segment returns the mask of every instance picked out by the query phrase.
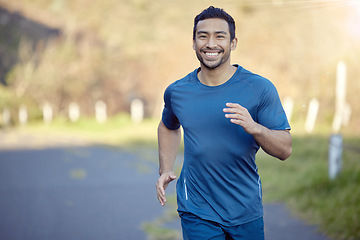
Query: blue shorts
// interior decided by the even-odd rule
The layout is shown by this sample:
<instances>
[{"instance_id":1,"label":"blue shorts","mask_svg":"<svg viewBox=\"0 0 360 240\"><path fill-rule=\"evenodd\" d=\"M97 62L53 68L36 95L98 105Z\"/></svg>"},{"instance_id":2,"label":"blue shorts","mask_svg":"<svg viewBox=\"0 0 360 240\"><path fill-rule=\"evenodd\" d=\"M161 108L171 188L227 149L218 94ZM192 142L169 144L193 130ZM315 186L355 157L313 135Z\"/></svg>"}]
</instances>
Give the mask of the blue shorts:
<instances>
[{"instance_id":1,"label":"blue shorts","mask_svg":"<svg viewBox=\"0 0 360 240\"><path fill-rule=\"evenodd\" d=\"M264 240L264 225L262 217L253 221L243 224L231 227L227 227L215 222L204 220L190 213L180 212L181 222L184 240Z\"/></svg>"}]
</instances>

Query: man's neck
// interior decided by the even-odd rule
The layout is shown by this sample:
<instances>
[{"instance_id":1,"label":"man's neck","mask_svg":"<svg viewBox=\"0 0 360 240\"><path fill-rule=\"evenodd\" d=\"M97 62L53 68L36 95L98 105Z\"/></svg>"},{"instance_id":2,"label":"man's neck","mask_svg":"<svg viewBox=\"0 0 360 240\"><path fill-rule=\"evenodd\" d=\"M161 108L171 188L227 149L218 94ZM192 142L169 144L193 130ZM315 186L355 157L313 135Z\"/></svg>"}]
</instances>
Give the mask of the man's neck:
<instances>
[{"instance_id":1,"label":"man's neck","mask_svg":"<svg viewBox=\"0 0 360 240\"><path fill-rule=\"evenodd\" d=\"M233 75L236 71L237 67L233 66L229 64L223 65L218 67L214 69L209 69L201 65L201 69L199 73L198 71L198 77L201 83L208 86L217 86L222 84L229 80Z\"/></svg>"}]
</instances>

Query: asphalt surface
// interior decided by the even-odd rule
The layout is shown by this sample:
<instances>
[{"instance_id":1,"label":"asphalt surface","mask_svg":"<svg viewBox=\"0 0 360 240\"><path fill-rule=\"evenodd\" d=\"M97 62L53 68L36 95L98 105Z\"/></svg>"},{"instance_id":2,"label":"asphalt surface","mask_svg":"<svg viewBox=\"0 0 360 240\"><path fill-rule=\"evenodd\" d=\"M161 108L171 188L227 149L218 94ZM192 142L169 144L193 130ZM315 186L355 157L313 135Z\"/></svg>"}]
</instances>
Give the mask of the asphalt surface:
<instances>
[{"instance_id":1,"label":"asphalt surface","mask_svg":"<svg viewBox=\"0 0 360 240\"><path fill-rule=\"evenodd\" d=\"M0 239L16 240L35 239L69 240L74 239L146 239L146 235L141 227L143 223L153 220L162 213L163 209L157 203L154 184L156 180L153 167L147 166L147 162L137 161L136 156L114 149L99 147L78 148L58 148L39 150L0 151Z\"/></svg>"},{"instance_id":2,"label":"asphalt surface","mask_svg":"<svg viewBox=\"0 0 360 240\"><path fill-rule=\"evenodd\" d=\"M156 220L163 215L166 210L158 204L154 187L157 177L157 165L154 161L156 153L139 149L135 152L130 152L122 149L99 146L70 146L72 142L67 142L68 146L55 147L51 145L35 148L29 148L24 145L19 148L12 147L7 150L4 138L0 138L1 147L0 152L0 240L76 240L120 239L129 240L145 240L149 238L143 228L143 224ZM292 216L289 211L282 203L264 204L265 214L265 232L267 240L328 240L322 235L316 232L316 227L308 225ZM169 227L180 231L179 219ZM175 184L168 190L172 193Z\"/></svg>"}]
</instances>

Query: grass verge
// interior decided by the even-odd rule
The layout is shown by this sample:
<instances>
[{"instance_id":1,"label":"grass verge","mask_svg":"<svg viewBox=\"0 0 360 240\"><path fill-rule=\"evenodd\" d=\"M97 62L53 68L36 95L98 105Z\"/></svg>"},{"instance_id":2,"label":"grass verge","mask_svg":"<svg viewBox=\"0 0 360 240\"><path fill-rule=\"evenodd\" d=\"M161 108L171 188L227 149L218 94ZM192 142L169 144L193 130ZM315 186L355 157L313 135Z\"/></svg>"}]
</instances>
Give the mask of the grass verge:
<instances>
[{"instance_id":1,"label":"grass verge","mask_svg":"<svg viewBox=\"0 0 360 240\"><path fill-rule=\"evenodd\" d=\"M264 201L278 201L285 202L300 217L311 223L319 226L320 230L329 236L334 239L360 239L360 193L359 189L360 177L360 154L354 151L345 149L343 153L343 168L341 174L334 180L330 180L328 176L328 137L324 136L293 136L293 154L287 161L283 162L277 161L267 156L263 153L259 153L258 158L258 165L260 174L262 178L264 197ZM345 145L350 144L354 146L360 146L360 138L345 138Z\"/></svg>"},{"instance_id":2,"label":"grass verge","mask_svg":"<svg viewBox=\"0 0 360 240\"><path fill-rule=\"evenodd\" d=\"M153 148L157 148L157 128L158 122L150 119L146 119L141 123L133 123L131 120L129 115L125 114L121 114L108 119L106 123L101 124L91 118L81 118L76 122L71 122L67 119L59 118L55 119L52 123L47 125L41 122L33 122L24 127L19 128L20 131L28 133L46 136L47 135L53 135L61 137L73 138L81 138L90 142L118 146L126 147L130 148L134 146L147 146Z\"/></svg>"}]
</instances>

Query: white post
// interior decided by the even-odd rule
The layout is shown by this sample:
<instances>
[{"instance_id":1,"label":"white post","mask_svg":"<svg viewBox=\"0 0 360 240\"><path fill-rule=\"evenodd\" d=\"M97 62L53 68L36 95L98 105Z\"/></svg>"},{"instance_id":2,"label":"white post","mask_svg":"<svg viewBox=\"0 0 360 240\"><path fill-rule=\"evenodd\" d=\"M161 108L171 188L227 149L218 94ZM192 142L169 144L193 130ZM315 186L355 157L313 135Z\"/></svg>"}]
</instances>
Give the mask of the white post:
<instances>
[{"instance_id":1,"label":"white post","mask_svg":"<svg viewBox=\"0 0 360 240\"><path fill-rule=\"evenodd\" d=\"M287 118L290 123L292 115L292 114L294 103L292 98L288 97L286 97L283 102L284 111L285 111Z\"/></svg>"},{"instance_id":2,"label":"white post","mask_svg":"<svg viewBox=\"0 0 360 240\"><path fill-rule=\"evenodd\" d=\"M335 134L331 135L330 140L328 158L329 169L328 170L329 178L332 180L336 178L336 177L340 172L342 168L342 142L343 144L342 136L339 134Z\"/></svg>"},{"instance_id":3,"label":"white post","mask_svg":"<svg viewBox=\"0 0 360 240\"><path fill-rule=\"evenodd\" d=\"M134 123L138 123L142 121L144 116L144 106L143 102L139 99L133 99L131 103L131 118Z\"/></svg>"},{"instance_id":4,"label":"white post","mask_svg":"<svg viewBox=\"0 0 360 240\"><path fill-rule=\"evenodd\" d=\"M19 121L21 125L26 125L28 120L28 114L27 109L25 105L21 105L19 109Z\"/></svg>"},{"instance_id":5,"label":"white post","mask_svg":"<svg viewBox=\"0 0 360 240\"><path fill-rule=\"evenodd\" d=\"M343 126L347 126L349 124L351 116L352 109L350 105L351 104L346 104L344 109L343 120Z\"/></svg>"},{"instance_id":6,"label":"white post","mask_svg":"<svg viewBox=\"0 0 360 240\"><path fill-rule=\"evenodd\" d=\"M335 133L339 132L342 125L345 111L344 111L346 103L346 66L344 62L340 61L337 66L337 70L336 91L336 103L335 108L336 106L334 119L333 121L332 128Z\"/></svg>"},{"instance_id":7,"label":"white post","mask_svg":"<svg viewBox=\"0 0 360 240\"><path fill-rule=\"evenodd\" d=\"M53 111L51 105L49 103L45 103L43 106L43 119L46 124L50 124L52 122L53 116Z\"/></svg>"},{"instance_id":8,"label":"white post","mask_svg":"<svg viewBox=\"0 0 360 240\"><path fill-rule=\"evenodd\" d=\"M75 122L79 120L80 116L79 104L78 106L78 104L73 102L74 103L70 103L69 108L69 118L71 122Z\"/></svg>"},{"instance_id":9,"label":"white post","mask_svg":"<svg viewBox=\"0 0 360 240\"><path fill-rule=\"evenodd\" d=\"M319 108L319 101L316 99L314 98L310 101L309 106L307 116L305 124L305 131L309 133L313 132L313 130L315 126L316 121Z\"/></svg>"},{"instance_id":10,"label":"white post","mask_svg":"<svg viewBox=\"0 0 360 240\"><path fill-rule=\"evenodd\" d=\"M101 124L106 122L107 118L107 107L105 103L106 102L101 101L97 101L95 105L95 110L96 120Z\"/></svg>"}]
</instances>

